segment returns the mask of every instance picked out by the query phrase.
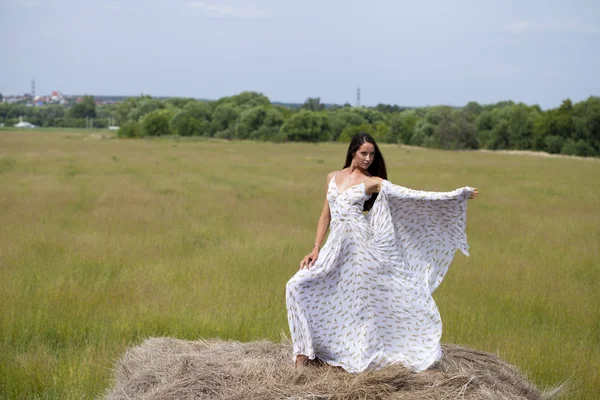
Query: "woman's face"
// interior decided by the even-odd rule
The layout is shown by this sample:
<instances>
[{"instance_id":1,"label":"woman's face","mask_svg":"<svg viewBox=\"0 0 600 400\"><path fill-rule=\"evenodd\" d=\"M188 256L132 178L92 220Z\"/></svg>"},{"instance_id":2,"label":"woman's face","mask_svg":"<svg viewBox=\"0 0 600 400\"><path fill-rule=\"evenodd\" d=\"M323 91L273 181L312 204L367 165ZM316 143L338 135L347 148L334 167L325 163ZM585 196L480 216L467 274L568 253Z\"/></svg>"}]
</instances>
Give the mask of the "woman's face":
<instances>
[{"instance_id":1,"label":"woman's face","mask_svg":"<svg viewBox=\"0 0 600 400\"><path fill-rule=\"evenodd\" d=\"M375 155L375 149L373 144L368 142L364 142L354 154L353 159L354 166L365 170L369 168L374 159Z\"/></svg>"}]
</instances>

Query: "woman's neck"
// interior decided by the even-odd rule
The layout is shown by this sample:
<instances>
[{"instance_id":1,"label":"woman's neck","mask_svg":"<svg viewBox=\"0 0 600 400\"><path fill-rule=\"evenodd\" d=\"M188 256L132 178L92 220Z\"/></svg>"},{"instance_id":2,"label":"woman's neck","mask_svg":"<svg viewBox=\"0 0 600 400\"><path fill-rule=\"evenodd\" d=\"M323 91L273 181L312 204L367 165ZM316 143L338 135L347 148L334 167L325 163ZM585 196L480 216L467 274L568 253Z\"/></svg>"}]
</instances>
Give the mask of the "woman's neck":
<instances>
[{"instance_id":1,"label":"woman's neck","mask_svg":"<svg viewBox=\"0 0 600 400\"><path fill-rule=\"evenodd\" d=\"M369 175L367 171L367 170L364 169L356 166L355 166L353 162L349 167L349 173L352 174L356 171L358 171L364 175Z\"/></svg>"}]
</instances>

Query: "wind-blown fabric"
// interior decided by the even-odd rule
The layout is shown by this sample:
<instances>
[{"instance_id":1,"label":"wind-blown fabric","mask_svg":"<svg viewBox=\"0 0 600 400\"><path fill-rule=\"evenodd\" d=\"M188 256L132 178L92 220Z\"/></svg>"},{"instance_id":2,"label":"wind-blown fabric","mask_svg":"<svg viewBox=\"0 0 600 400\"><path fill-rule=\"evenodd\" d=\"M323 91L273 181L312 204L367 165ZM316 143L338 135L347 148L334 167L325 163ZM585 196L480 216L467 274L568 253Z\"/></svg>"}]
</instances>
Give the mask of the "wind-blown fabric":
<instances>
[{"instance_id":1,"label":"wind-blown fabric","mask_svg":"<svg viewBox=\"0 0 600 400\"><path fill-rule=\"evenodd\" d=\"M436 305L431 295L442 281L457 249L469 256L465 231L466 225L466 203L473 188L465 187L449 192L431 192L412 190L384 180L379 195L367 216L362 211L364 202L371 197L365 193L364 182L340 192L336 186L335 175L329 183L327 195L331 217L329 237L313 267L298 271L286 284L286 303L295 359L299 354L318 359L351 372L361 372L369 368L376 368L393 363L400 363L415 371L422 371L441 358L440 340L442 331L441 319Z\"/></svg>"}]
</instances>

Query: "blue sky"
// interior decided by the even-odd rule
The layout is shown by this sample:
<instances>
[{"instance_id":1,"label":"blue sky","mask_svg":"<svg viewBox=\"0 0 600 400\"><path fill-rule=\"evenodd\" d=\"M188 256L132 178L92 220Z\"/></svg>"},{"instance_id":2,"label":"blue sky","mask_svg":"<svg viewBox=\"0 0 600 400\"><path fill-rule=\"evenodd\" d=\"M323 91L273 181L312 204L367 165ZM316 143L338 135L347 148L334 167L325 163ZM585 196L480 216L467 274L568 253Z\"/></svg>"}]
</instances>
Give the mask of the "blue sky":
<instances>
[{"instance_id":1,"label":"blue sky","mask_svg":"<svg viewBox=\"0 0 600 400\"><path fill-rule=\"evenodd\" d=\"M302 102L308 97L319 97L326 103L355 103L357 85L361 86L361 100L364 105L383 103L416 106L443 104L459 106L471 101L486 103L508 100L540 105L544 108L557 107L565 97L577 102L600 92L600 0L577 1L402 1L382 0L358 1L214 0L210 1L110 0L0 0L0 93L5 95L29 92L31 79L35 75L38 94L47 94L55 89L68 94L183 96L214 99L248 90L261 91L273 101Z\"/></svg>"}]
</instances>

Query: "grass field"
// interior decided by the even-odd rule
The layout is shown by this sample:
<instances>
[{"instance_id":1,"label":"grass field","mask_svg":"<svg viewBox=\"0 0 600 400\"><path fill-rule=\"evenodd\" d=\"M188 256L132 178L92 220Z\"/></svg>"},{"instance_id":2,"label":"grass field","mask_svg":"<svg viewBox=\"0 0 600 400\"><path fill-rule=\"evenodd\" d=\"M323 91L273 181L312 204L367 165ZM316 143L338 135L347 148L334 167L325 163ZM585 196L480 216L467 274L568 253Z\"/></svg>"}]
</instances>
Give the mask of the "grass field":
<instances>
[{"instance_id":1,"label":"grass field","mask_svg":"<svg viewBox=\"0 0 600 400\"><path fill-rule=\"evenodd\" d=\"M166 335L186 339L217 337L247 341L263 338L279 341L281 332L287 333L284 284L296 271L299 260L310 250L325 191L325 175L343 164L345 144L283 144L197 140L90 140L85 131L45 130L0 130L0 399L77 399L98 397L110 383L113 363L130 347L148 336ZM571 377L576 387L569 399L595 399L600 382L600 161L474 152L450 152L383 145L391 182L418 189L446 191L467 185L478 187L480 198L469 203L467 231L472 257L458 254L444 282L435 294L444 324L443 342L455 343L495 353L522 369L541 387L554 385Z\"/></svg>"}]
</instances>

